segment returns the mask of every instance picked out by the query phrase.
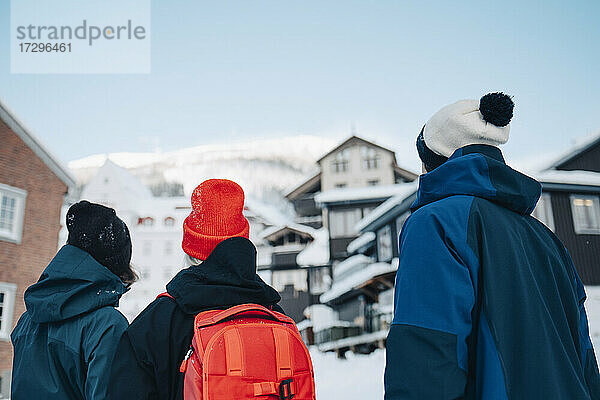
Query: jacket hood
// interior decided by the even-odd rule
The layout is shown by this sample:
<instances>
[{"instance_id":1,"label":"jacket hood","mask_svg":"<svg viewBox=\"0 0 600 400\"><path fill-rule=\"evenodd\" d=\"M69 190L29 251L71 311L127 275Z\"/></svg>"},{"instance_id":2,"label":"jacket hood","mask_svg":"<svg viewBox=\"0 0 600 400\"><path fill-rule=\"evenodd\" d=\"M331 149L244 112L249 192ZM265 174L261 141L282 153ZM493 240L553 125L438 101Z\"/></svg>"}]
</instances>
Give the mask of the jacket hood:
<instances>
[{"instance_id":1,"label":"jacket hood","mask_svg":"<svg viewBox=\"0 0 600 400\"><path fill-rule=\"evenodd\" d=\"M273 305L278 303L281 298L277 291L265 283L256 273L256 248L248 239L241 237L234 237L220 242L203 263L180 271L167 285L167 291L175 300L183 311L188 314L196 314L207 309L225 307L246 303L256 303L264 305Z\"/></svg>"},{"instance_id":2,"label":"jacket hood","mask_svg":"<svg viewBox=\"0 0 600 400\"><path fill-rule=\"evenodd\" d=\"M127 291L126 287L119 278L98 262L86 252L72 245L64 245L43 272L39 280L27 289L24 296L26 307L34 322L41 323L61 321L107 306L118 306L120 296Z\"/></svg>"},{"instance_id":3,"label":"jacket hood","mask_svg":"<svg viewBox=\"0 0 600 400\"><path fill-rule=\"evenodd\" d=\"M507 166L500 150L496 147L485 145L469 145L455 151L451 157L443 164L429 173L420 176L416 200L411 207L412 211L435 201L454 195L468 195L486 199L497 204L520 214L530 214L534 209L541 194L541 184L535 180Z\"/></svg>"}]
</instances>

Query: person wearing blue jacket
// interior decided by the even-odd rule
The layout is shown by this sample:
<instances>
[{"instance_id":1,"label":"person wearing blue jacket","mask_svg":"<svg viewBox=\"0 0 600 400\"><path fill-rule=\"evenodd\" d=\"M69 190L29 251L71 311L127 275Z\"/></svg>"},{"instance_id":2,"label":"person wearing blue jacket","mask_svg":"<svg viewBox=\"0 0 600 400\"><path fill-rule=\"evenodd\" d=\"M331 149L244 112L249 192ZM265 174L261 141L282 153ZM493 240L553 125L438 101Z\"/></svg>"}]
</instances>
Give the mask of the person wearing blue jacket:
<instances>
[{"instance_id":1,"label":"person wearing blue jacket","mask_svg":"<svg viewBox=\"0 0 600 400\"><path fill-rule=\"evenodd\" d=\"M28 288L24 296L26 311L21 317L11 335L14 351L11 392L12 400L29 400L36 399L55 400L105 399L109 384L109 371L119 341L128 324L124 316L116 308L120 297L137 278L130 265L132 245L128 229L124 222L117 217L113 209L82 200L69 208L66 221L69 234L67 244L63 246L43 272L38 282Z\"/></svg>"},{"instance_id":2,"label":"person wearing blue jacket","mask_svg":"<svg viewBox=\"0 0 600 400\"><path fill-rule=\"evenodd\" d=\"M594 351L590 340L584 303L586 294L568 252L558 238L545 226L530 215L541 195L541 184L507 166L498 145L507 142L514 104L510 97L502 93L491 93L478 100L466 100L444 107L427 122L417 139L417 148L426 172L420 178L417 196L400 236L399 266L396 279L394 318L386 343L385 400L416 399L474 399L497 400L550 399L573 400L600 399L600 380Z\"/></svg>"}]
</instances>

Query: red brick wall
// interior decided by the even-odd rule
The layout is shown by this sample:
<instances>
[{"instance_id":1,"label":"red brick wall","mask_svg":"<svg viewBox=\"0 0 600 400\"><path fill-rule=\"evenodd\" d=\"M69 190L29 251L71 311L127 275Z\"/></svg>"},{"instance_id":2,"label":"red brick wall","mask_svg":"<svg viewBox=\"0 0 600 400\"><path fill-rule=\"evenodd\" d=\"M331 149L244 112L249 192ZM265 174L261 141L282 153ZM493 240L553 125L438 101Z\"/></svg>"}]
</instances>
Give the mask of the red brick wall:
<instances>
[{"instance_id":1,"label":"red brick wall","mask_svg":"<svg viewBox=\"0 0 600 400\"><path fill-rule=\"evenodd\" d=\"M0 120L0 183L27 190L22 238L20 245L0 240L0 282L8 282L17 284L17 288L13 318L13 327L25 309L23 294L26 288L38 279L42 271L55 254L58 246L58 235L60 228L60 212L67 187L4 122ZM12 367L12 348L10 342L0 340L0 374Z\"/></svg>"}]
</instances>

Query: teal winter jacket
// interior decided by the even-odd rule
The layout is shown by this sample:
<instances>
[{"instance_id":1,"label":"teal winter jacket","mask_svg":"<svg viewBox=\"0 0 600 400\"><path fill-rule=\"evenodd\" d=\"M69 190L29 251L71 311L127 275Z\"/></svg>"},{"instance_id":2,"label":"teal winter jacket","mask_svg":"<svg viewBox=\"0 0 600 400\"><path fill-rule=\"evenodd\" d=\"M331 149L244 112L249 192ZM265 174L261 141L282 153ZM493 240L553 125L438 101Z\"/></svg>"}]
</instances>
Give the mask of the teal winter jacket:
<instances>
[{"instance_id":1,"label":"teal winter jacket","mask_svg":"<svg viewBox=\"0 0 600 400\"><path fill-rule=\"evenodd\" d=\"M11 392L12 400L41 399L52 400L105 399L110 368L119 339L128 326L127 320L115 307L126 288L119 278L99 263L86 252L74 246L67 245L62 248L43 272L38 282L28 288L25 293L26 312L22 315L11 336L14 352Z\"/></svg>"}]
</instances>

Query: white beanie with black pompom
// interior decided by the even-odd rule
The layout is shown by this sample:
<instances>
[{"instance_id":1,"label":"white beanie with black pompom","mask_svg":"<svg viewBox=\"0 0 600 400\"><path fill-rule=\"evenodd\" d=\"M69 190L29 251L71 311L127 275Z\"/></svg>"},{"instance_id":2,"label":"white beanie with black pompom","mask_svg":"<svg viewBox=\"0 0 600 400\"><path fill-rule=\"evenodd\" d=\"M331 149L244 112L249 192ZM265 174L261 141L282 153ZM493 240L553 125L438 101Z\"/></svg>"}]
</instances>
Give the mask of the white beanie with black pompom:
<instances>
[{"instance_id":1,"label":"white beanie with black pompom","mask_svg":"<svg viewBox=\"0 0 600 400\"><path fill-rule=\"evenodd\" d=\"M467 145L478 144L496 146L504 144L508 141L510 128L509 124L513 115L514 104L510 96L503 93L488 93L479 100L462 100L444 107L432 116L426 124L422 132L425 145L435 153L444 157L449 157L458 149Z\"/></svg>"}]
</instances>

